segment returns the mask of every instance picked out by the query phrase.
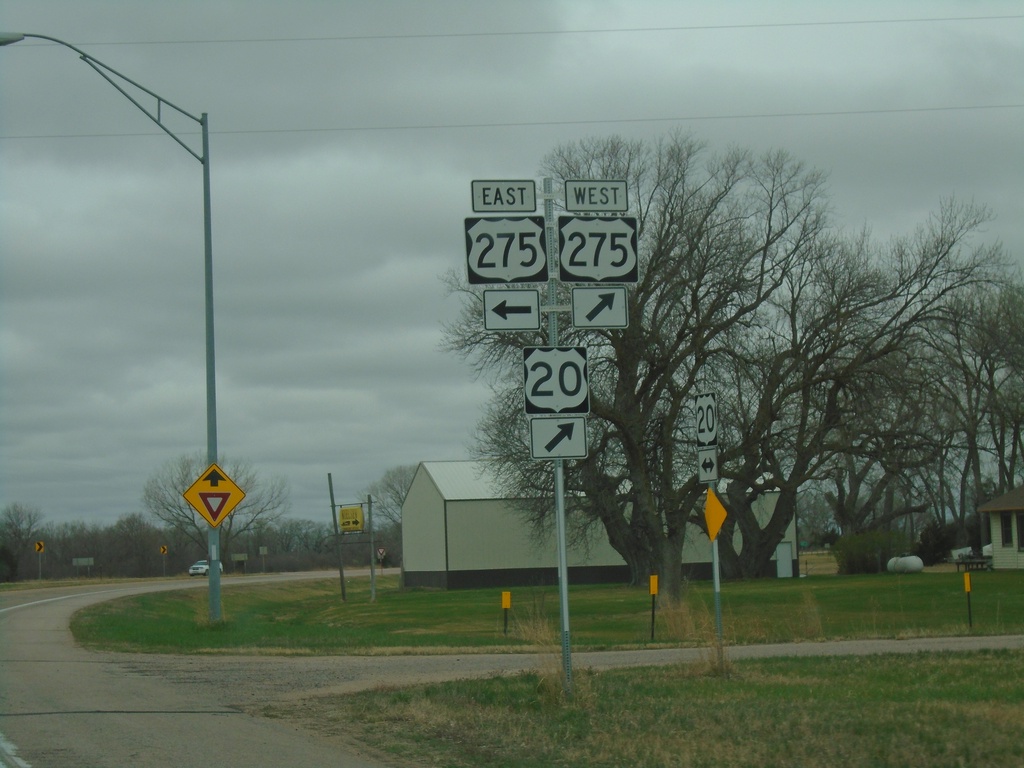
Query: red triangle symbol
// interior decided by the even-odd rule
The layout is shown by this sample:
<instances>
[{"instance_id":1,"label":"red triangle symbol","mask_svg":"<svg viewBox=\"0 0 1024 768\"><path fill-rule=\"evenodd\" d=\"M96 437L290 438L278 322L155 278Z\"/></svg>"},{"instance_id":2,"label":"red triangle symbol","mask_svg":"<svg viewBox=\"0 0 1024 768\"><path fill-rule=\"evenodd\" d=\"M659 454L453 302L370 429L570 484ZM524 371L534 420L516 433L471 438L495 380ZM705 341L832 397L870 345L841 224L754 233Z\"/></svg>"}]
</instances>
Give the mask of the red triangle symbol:
<instances>
[{"instance_id":1,"label":"red triangle symbol","mask_svg":"<svg viewBox=\"0 0 1024 768\"><path fill-rule=\"evenodd\" d=\"M216 522L226 505L227 500L232 496L229 492L200 492L198 495L202 501L212 521Z\"/></svg>"}]
</instances>

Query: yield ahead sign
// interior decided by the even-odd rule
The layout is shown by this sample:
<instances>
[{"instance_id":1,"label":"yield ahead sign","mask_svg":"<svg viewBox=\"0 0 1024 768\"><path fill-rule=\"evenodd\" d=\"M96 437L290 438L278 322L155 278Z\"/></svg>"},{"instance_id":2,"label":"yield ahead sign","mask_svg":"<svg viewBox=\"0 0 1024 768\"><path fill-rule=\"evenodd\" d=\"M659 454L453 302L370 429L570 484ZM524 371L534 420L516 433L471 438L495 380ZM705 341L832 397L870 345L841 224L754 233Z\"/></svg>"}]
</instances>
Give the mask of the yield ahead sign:
<instances>
[{"instance_id":1,"label":"yield ahead sign","mask_svg":"<svg viewBox=\"0 0 1024 768\"><path fill-rule=\"evenodd\" d=\"M215 464L211 464L183 494L186 501L213 527L218 527L244 498L246 494Z\"/></svg>"}]
</instances>

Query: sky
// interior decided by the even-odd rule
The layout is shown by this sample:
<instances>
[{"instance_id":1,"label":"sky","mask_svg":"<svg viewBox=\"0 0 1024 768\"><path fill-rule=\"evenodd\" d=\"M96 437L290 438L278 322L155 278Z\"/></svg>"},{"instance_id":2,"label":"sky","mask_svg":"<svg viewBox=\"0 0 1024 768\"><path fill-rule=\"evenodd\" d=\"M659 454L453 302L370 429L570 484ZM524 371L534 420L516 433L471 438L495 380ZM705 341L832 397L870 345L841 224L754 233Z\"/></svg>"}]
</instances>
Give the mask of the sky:
<instances>
[{"instance_id":1,"label":"sky","mask_svg":"<svg viewBox=\"0 0 1024 768\"><path fill-rule=\"evenodd\" d=\"M870 229L879 240L910 233L951 196L989 206L993 217L981 236L1024 265L1024 8L1018 0L747 1L455 0L181 0L162 2L99 0L0 0L0 32L44 34L70 43L193 115L209 114L219 452L288 482L292 516L318 520L329 515L327 474L332 474L336 503L356 502L389 468L426 461L470 458L474 430L491 391L460 359L441 349L443 325L461 309L440 280L446 270L466 271L464 229L474 179L537 179L543 157L561 143L613 135L653 141L677 129L692 133L716 153L738 145L759 153L780 148L826 173L837 227ZM0 507L16 502L40 508L46 522L111 522L142 509L143 485L166 462L207 448L202 165L66 47L29 39L0 49ZM198 124L164 106L163 117L200 156Z\"/></svg>"}]
</instances>

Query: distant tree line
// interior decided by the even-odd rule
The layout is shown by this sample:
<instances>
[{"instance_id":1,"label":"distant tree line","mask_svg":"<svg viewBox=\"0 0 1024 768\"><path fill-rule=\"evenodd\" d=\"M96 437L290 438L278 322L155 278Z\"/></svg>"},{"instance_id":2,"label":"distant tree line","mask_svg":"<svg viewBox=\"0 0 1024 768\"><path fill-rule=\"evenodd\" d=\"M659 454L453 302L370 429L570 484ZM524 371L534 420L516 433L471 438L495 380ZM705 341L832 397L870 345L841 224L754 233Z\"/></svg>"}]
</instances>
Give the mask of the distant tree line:
<instances>
[{"instance_id":1,"label":"distant tree line","mask_svg":"<svg viewBox=\"0 0 1024 768\"><path fill-rule=\"evenodd\" d=\"M206 558L206 546L195 541L186 531L154 521L141 513L127 514L113 523L46 522L40 509L13 503L0 511L0 582L39 579L63 579L81 577L134 578L182 575L193 562ZM261 523L231 537L221 551L225 574L334 569L338 567L333 526L330 520L316 521L286 517ZM401 563L401 530L385 516L375 524L374 551L371 553L369 532L342 534L341 553L345 567L366 567L378 548L385 548L384 566L390 567ZM74 561L92 558L93 564L75 566ZM42 541L44 552L36 553L35 544ZM236 560L235 555L246 555L246 561Z\"/></svg>"}]
</instances>

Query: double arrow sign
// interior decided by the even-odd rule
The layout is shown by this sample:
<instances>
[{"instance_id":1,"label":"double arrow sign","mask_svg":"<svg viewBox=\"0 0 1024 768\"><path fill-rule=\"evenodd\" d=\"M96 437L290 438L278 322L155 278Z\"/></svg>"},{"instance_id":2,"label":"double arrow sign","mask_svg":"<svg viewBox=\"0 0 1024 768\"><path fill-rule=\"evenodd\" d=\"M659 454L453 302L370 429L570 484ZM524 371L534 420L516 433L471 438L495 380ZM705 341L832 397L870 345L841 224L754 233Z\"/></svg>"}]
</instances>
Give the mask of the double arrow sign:
<instances>
[{"instance_id":1,"label":"double arrow sign","mask_svg":"<svg viewBox=\"0 0 1024 768\"><path fill-rule=\"evenodd\" d=\"M484 322L486 331L540 330L541 321L540 291L522 289L484 290ZM626 328L628 323L626 300L627 296L625 286L606 286L602 287L573 287L572 292L572 314L574 328Z\"/></svg>"}]
</instances>

